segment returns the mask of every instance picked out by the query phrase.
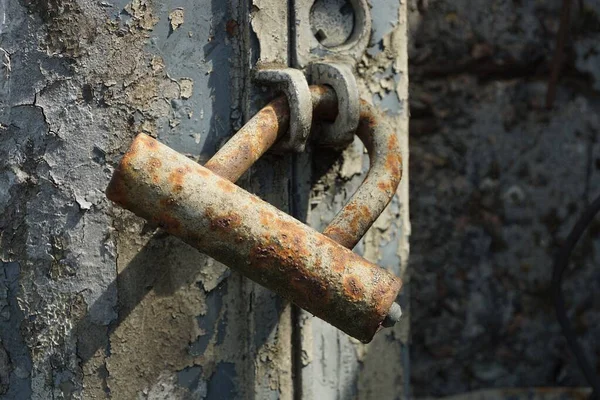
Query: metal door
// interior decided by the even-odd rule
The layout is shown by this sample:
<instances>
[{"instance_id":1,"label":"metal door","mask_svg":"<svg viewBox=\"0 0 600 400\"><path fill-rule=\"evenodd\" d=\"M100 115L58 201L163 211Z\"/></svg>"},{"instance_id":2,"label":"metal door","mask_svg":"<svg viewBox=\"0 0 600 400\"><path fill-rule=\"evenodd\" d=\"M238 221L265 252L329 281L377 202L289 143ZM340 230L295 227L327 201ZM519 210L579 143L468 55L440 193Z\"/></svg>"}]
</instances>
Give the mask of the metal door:
<instances>
[{"instance_id":1,"label":"metal door","mask_svg":"<svg viewBox=\"0 0 600 400\"><path fill-rule=\"evenodd\" d=\"M87 0L0 0L0 57L4 57L0 92L0 395L6 398L291 399L404 398L408 392L408 286L403 289L404 322L380 334L369 346L360 343L136 217L114 207L102 195L116 163L136 134L142 131L202 163L274 94L251 80L253 67L260 60L294 66L295 20L293 3L277 0L142 0L102 2ZM238 183L320 231L361 182L368 164L358 141L341 154L314 147L301 154L272 154L260 160ZM368 49L356 67L362 97L385 110L388 122L396 127L407 167L407 3L396 0L371 0L372 32ZM399 194L354 251L404 277L408 250L408 179L405 171ZM313 12L348 11L343 1L318 0Z\"/></svg>"}]
</instances>

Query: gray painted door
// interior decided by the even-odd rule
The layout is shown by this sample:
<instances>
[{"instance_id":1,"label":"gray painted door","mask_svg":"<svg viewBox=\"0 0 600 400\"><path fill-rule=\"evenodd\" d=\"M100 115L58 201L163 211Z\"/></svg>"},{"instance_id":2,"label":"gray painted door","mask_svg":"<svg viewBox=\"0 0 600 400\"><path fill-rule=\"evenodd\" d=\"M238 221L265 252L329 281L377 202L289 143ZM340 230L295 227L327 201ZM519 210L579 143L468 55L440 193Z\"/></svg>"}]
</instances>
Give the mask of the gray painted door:
<instances>
[{"instance_id":1,"label":"gray painted door","mask_svg":"<svg viewBox=\"0 0 600 400\"><path fill-rule=\"evenodd\" d=\"M288 65L288 3L281 1L222 0L108 1L76 0L0 0L0 167L0 397L8 399L86 398L211 399L236 398L266 399L402 398L407 389L407 322L379 335L371 345L362 345L136 217L112 205L102 194L115 166L135 134L144 132L202 163L270 97L249 79L254 62L269 55ZM358 142L340 156L316 149L300 155L267 155L244 176L239 184L320 230L359 184L368 163ZM388 110L387 119L396 126L403 148L407 149L406 3L392 0L372 0L374 28L370 48L358 67L362 97ZM409 234L406 173L397 197L355 251L403 276ZM274 41L265 39L260 30L267 27Z\"/></svg>"}]
</instances>

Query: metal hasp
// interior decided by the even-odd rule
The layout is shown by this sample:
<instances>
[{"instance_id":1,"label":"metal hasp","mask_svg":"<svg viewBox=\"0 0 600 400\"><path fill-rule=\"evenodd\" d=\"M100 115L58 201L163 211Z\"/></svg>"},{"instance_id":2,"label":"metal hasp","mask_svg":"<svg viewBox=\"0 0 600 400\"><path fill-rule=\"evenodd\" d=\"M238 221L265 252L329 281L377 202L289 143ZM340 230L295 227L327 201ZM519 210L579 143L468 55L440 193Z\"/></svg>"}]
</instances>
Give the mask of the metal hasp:
<instances>
[{"instance_id":1,"label":"metal hasp","mask_svg":"<svg viewBox=\"0 0 600 400\"><path fill-rule=\"evenodd\" d=\"M255 79L264 83L273 85L279 88L286 95L290 109L289 135L284 138L277 143L278 150L283 152L288 151L303 152L310 133L312 120L312 107L308 84L303 73L299 70L291 68L279 68L263 67L255 70Z\"/></svg>"},{"instance_id":2,"label":"metal hasp","mask_svg":"<svg viewBox=\"0 0 600 400\"><path fill-rule=\"evenodd\" d=\"M242 272L246 276L272 290L359 340L369 342L381 327L392 325L399 317L399 306L394 302L401 286L401 279L350 251L394 195L401 176L401 159L396 137L391 130L382 127L374 110L365 103L361 103L361 116L357 133L365 145L371 158L371 168L362 186L325 231L321 234L232 183L281 137L288 128L290 112L286 99L282 97L273 101L248 122L204 167L144 134L138 135L116 170L107 190L107 195L111 200L159 226L215 259ZM337 99L332 89L319 86L310 88L314 116L334 118L337 113Z\"/></svg>"}]
</instances>

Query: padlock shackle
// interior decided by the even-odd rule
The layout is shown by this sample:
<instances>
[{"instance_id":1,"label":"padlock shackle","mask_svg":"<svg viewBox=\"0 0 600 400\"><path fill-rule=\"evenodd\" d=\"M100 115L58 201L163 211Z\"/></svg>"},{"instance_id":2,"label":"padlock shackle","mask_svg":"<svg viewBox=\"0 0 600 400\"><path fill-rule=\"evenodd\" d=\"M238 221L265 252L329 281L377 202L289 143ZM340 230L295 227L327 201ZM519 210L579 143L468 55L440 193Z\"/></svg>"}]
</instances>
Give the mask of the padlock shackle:
<instances>
[{"instance_id":1,"label":"padlock shackle","mask_svg":"<svg viewBox=\"0 0 600 400\"><path fill-rule=\"evenodd\" d=\"M241 272L246 276L279 294L352 336L364 342L370 341L375 333L385 325L401 285L401 280L389 272L369 262L362 257L220 176L144 134L138 134L117 168L106 192L109 199L154 223L211 257Z\"/></svg>"},{"instance_id":2,"label":"padlock shackle","mask_svg":"<svg viewBox=\"0 0 600 400\"><path fill-rule=\"evenodd\" d=\"M322 233L348 248L353 248L364 235L390 202L396 191L402 176L402 159L398 139L393 129L382 121L376 109L365 101L361 99L359 124L356 134L366 147L370 160L370 168L363 183L348 202L325 229ZM234 182L277 142L288 131L290 114L287 98L283 96L274 100L262 109L243 126L204 166L222 177ZM318 120L333 121L338 114L338 101L334 90L326 85L310 86L313 108L313 117Z\"/></svg>"}]
</instances>

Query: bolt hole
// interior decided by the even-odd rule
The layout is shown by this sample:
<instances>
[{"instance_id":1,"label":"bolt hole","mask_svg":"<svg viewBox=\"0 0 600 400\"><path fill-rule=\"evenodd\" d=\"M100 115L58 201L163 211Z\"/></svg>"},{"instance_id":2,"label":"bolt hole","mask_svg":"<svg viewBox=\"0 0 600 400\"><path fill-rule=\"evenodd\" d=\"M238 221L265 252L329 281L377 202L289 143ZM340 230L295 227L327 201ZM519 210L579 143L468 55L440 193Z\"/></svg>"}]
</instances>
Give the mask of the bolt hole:
<instances>
[{"instance_id":1,"label":"bolt hole","mask_svg":"<svg viewBox=\"0 0 600 400\"><path fill-rule=\"evenodd\" d=\"M349 0L315 0L310 11L310 23L313 35L324 46L330 48L340 46L346 43L351 39L355 26L355 11L354 7Z\"/></svg>"}]
</instances>

